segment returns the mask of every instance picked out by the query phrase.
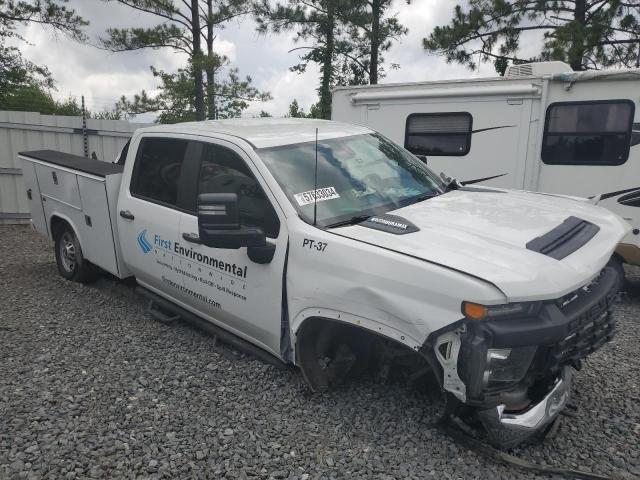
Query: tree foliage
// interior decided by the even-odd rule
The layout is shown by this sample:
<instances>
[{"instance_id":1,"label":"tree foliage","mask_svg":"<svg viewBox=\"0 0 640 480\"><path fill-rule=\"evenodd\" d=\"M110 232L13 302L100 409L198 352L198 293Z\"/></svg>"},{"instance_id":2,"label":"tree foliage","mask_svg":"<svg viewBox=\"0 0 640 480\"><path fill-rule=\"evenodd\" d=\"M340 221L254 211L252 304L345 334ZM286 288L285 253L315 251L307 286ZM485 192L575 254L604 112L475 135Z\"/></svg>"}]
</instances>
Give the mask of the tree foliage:
<instances>
[{"instance_id":1,"label":"tree foliage","mask_svg":"<svg viewBox=\"0 0 640 480\"><path fill-rule=\"evenodd\" d=\"M382 53L391 47L393 41L406 34L407 30L398 21L396 17L387 15L393 0L288 0L274 3L269 0L263 0L256 8L256 16L259 32L264 33L268 32L279 33L285 31L295 31L294 42L299 45L289 51L301 51L300 62L289 69L298 73L304 73L311 62L317 64L321 73L320 84L318 88L319 101L315 113L321 118L331 118L331 91L334 86L376 83L384 74Z\"/></svg>"},{"instance_id":2,"label":"tree foliage","mask_svg":"<svg viewBox=\"0 0 640 480\"><path fill-rule=\"evenodd\" d=\"M174 123L198 120L195 106L193 65L173 73L169 73L151 67L152 74L160 81L159 93L154 96L150 96L144 91L130 99L122 97L116 106L116 108L130 115L135 115L152 112L160 112L157 121L161 123ZM261 92L252 85L252 81L250 77L241 78L236 68L230 68L224 78L216 83L215 118L234 118L240 116L252 101L265 101L271 98L269 94ZM210 108L211 103L206 102L205 107Z\"/></svg>"},{"instance_id":3,"label":"tree foliage","mask_svg":"<svg viewBox=\"0 0 640 480\"><path fill-rule=\"evenodd\" d=\"M299 105L297 101L297 99L294 99L289 106L288 109L287 117L296 118L306 118L307 116L304 111Z\"/></svg>"},{"instance_id":4,"label":"tree foliage","mask_svg":"<svg viewBox=\"0 0 640 480\"><path fill-rule=\"evenodd\" d=\"M322 118L320 115L320 106L318 102L310 107L309 113L306 113L302 107L301 108L299 104L295 98L290 104L287 112L284 117L295 118Z\"/></svg>"},{"instance_id":5,"label":"tree foliage","mask_svg":"<svg viewBox=\"0 0 640 480\"><path fill-rule=\"evenodd\" d=\"M322 118L331 118L331 88L335 83L336 77L335 64L340 55L347 56L351 48L344 39L344 24L339 20L349 11L353 11L354 3L350 0L290 0L286 3L277 2L274 6L268 0L264 0L258 9L256 18L258 22L258 31L279 33L284 31L295 30L295 43L309 42L308 45L299 46L290 51L305 51L300 57L300 63L291 67L291 71L301 73L305 72L310 62L319 64L321 77L318 92L320 99L320 109Z\"/></svg>"},{"instance_id":6,"label":"tree foliage","mask_svg":"<svg viewBox=\"0 0 640 480\"><path fill-rule=\"evenodd\" d=\"M249 106L250 101L270 99L269 93L260 92L253 86L250 76L241 79L237 69L231 68L227 58L216 53L213 46L217 31L223 28L227 22L250 12L251 4L245 0L104 0L117 2L131 8L157 17L160 23L148 28L112 28L107 30L107 36L101 42L103 47L112 51L129 51L147 48L168 48L188 55L188 65L174 74L152 68L153 75L161 81L159 97L151 99L145 91L130 100L124 100L124 105L134 113L142 111L161 111L159 121L166 123L189 120L203 120L207 118L225 118L238 115ZM201 46L204 40L206 50Z\"/></svg>"},{"instance_id":7,"label":"tree foliage","mask_svg":"<svg viewBox=\"0 0 640 480\"><path fill-rule=\"evenodd\" d=\"M52 88L54 84L49 71L45 66L39 66L32 63L22 57L20 53L16 48L10 47L0 46L0 102L13 94L22 87L35 85Z\"/></svg>"},{"instance_id":8,"label":"tree foliage","mask_svg":"<svg viewBox=\"0 0 640 480\"><path fill-rule=\"evenodd\" d=\"M298 64L291 67L292 72L304 73L310 63L318 63L321 74L320 85L318 89L319 99L319 114L321 118L331 118L331 90L335 85L362 82L362 51L353 41L349 28L353 19L359 14L360 0L289 0L285 3L272 4L269 0L265 0L256 8L258 27L258 31L263 33L268 32L279 33L283 31L295 31L294 41L299 44L304 43L290 51L303 51Z\"/></svg>"},{"instance_id":9,"label":"tree foliage","mask_svg":"<svg viewBox=\"0 0 640 480\"><path fill-rule=\"evenodd\" d=\"M82 116L82 108L80 103L77 98L71 96L62 100L56 100L48 89L38 84L26 84L17 87L8 95L0 99L0 110L17 111L25 111L36 112L47 115L72 116ZM99 119L108 119L115 120L122 119L125 113L122 109L123 104L117 104L110 110L104 110L100 112L92 112L85 110L87 117Z\"/></svg>"},{"instance_id":10,"label":"tree foliage","mask_svg":"<svg viewBox=\"0 0 640 480\"><path fill-rule=\"evenodd\" d=\"M444 54L448 62L457 62L476 70L479 62L493 61L497 71L503 73L509 63L542 60L560 60L569 63L574 70L596 69L612 66L633 66L639 57L640 39L640 2L636 0L470 0L468 9L456 5L451 23L444 26L436 27L429 37L423 40L425 49L432 52ZM520 54L522 33L539 30L544 36L543 48L540 54L532 58L523 58Z\"/></svg>"},{"instance_id":11,"label":"tree foliage","mask_svg":"<svg viewBox=\"0 0 640 480\"><path fill-rule=\"evenodd\" d=\"M83 40L85 37L82 30L88 23L65 5L68 0L0 0L0 102L6 103L11 95L13 103L25 90L27 86L53 87L53 82L49 70L44 66L36 65L24 58L16 47L7 45L7 41L11 40L22 42L27 42L16 30L19 25L37 24L47 27L77 40Z\"/></svg>"},{"instance_id":12,"label":"tree foliage","mask_svg":"<svg viewBox=\"0 0 640 480\"><path fill-rule=\"evenodd\" d=\"M400 23L395 15L387 16L389 10L392 5L393 0L362 0L357 3L357 7L353 14L348 26L350 41L355 45L358 52L355 57L362 59L360 65L366 76L366 80L371 84L377 84L379 80L384 77L385 73L382 65L384 61L383 53L391 48L393 41L397 41L409 31ZM392 64L390 68L398 68L398 64ZM412 0L406 0L408 4Z\"/></svg>"}]
</instances>

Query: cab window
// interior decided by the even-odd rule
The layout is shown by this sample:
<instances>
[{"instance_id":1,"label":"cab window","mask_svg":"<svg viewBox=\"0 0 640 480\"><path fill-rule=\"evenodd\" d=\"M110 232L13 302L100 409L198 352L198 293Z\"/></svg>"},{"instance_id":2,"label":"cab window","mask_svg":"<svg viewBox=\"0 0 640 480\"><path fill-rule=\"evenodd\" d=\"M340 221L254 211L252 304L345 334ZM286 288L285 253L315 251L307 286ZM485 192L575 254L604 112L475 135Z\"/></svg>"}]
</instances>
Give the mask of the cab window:
<instances>
[{"instance_id":1,"label":"cab window","mask_svg":"<svg viewBox=\"0 0 640 480\"><path fill-rule=\"evenodd\" d=\"M131 181L130 191L133 196L171 207L177 207L179 181L187 147L187 142L182 140L159 138L144 138L140 145Z\"/></svg>"},{"instance_id":2,"label":"cab window","mask_svg":"<svg viewBox=\"0 0 640 480\"><path fill-rule=\"evenodd\" d=\"M203 149L198 182L198 194L213 193L235 193L238 197L240 220L243 225L262 228L267 237L277 238L280 227L280 223L276 213L257 180L242 159L233 151L221 146L212 144L206 144Z\"/></svg>"}]
</instances>

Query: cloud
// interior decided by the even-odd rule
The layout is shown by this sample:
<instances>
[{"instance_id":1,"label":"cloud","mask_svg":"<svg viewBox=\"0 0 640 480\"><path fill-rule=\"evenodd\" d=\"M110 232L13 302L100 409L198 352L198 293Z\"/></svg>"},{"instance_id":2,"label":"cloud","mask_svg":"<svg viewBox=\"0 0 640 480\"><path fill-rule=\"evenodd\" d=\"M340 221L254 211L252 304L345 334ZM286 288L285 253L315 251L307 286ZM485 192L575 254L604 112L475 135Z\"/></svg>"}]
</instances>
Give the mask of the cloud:
<instances>
[{"instance_id":1,"label":"cloud","mask_svg":"<svg viewBox=\"0 0 640 480\"><path fill-rule=\"evenodd\" d=\"M113 1L95 0L70 0L70 6L91 23L87 30L90 40L85 45L61 36L54 36L51 31L33 24L20 30L31 45L19 44L24 56L35 63L47 65L51 71L58 87L57 97L85 95L89 108L96 111L111 107L121 95L130 96L144 89L151 93L157 90L157 82L149 70L150 65L170 72L185 65L185 55L168 49L113 53L98 49L94 46L109 27L150 26L158 23L158 18L139 12ZM258 35L254 21L248 17L232 22L218 32L215 44L217 52L228 56L233 67L239 68L241 76L251 75L256 87L272 94L273 100L266 102L255 102L246 113L255 116L263 109L275 116L285 114L291 101L295 99L307 111L316 100L320 75L316 65L311 64L304 74L293 73L288 69L297 63L300 52L291 50L305 45L294 43L294 32L288 32L278 35ZM483 65L479 73L471 73L461 65L447 64L442 57L428 54L422 47L422 40L435 26L449 23L455 2L448 0L413 0L409 6L405 0L395 0L389 12L397 13L400 22L409 29L409 34L396 43L385 55L385 64L398 63L402 68L389 71L383 82L423 81L495 75L491 64Z\"/></svg>"},{"instance_id":2,"label":"cloud","mask_svg":"<svg viewBox=\"0 0 640 480\"><path fill-rule=\"evenodd\" d=\"M144 89L153 93L157 88L157 82L150 72L149 66L153 65L166 70L173 71L184 64L185 56L166 50L142 50L134 52L114 53L97 48L98 36L103 36L108 27L123 27L128 25L149 26L153 24L153 19L116 3L93 0L71 0L70 5L82 16L92 22L87 31L89 39L86 43L79 43L41 26L32 24L22 28L20 33L30 42L17 44L26 58L35 63L47 66L55 79L57 88L54 97L61 99L71 97L78 99L84 95L89 110L98 111L111 108L121 95L132 95Z\"/></svg>"}]
</instances>

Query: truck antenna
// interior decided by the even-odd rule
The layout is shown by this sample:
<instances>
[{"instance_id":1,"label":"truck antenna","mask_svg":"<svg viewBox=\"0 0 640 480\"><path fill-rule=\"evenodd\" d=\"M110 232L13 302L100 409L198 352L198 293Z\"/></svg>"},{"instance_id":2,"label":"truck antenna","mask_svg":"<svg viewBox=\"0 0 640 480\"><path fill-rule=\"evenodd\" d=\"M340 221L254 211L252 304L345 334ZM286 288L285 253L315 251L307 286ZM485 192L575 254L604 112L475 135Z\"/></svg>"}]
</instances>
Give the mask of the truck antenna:
<instances>
[{"instance_id":1,"label":"truck antenna","mask_svg":"<svg viewBox=\"0 0 640 480\"><path fill-rule=\"evenodd\" d=\"M313 226L316 226L317 218L317 191L318 185L317 181L318 169L318 128L316 128L315 133L315 158L314 181L314 209Z\"/></svg>"}]
</instances>

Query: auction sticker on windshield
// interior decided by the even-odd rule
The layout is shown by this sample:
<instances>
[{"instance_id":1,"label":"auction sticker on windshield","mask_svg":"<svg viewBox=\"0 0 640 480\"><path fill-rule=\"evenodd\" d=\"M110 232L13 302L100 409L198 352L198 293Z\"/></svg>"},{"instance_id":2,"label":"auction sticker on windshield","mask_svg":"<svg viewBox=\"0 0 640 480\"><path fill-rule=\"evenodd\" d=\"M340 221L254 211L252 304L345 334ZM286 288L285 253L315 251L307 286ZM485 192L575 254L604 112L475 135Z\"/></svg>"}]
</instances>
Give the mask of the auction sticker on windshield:
<instances>
[{"instance_id":1,"label":"auction sticker on windshield","mask_svg":"<svg viewBox=\"0 0 640 480\"><path fill-rule=\"evenodd\" d=\"M325 187L314 190L312 190L296 194L294 196L300 207L301 206L311 204L315 201L319 202L337 198L341 198L334 187Z\"/></svg>"}]
</instances>

